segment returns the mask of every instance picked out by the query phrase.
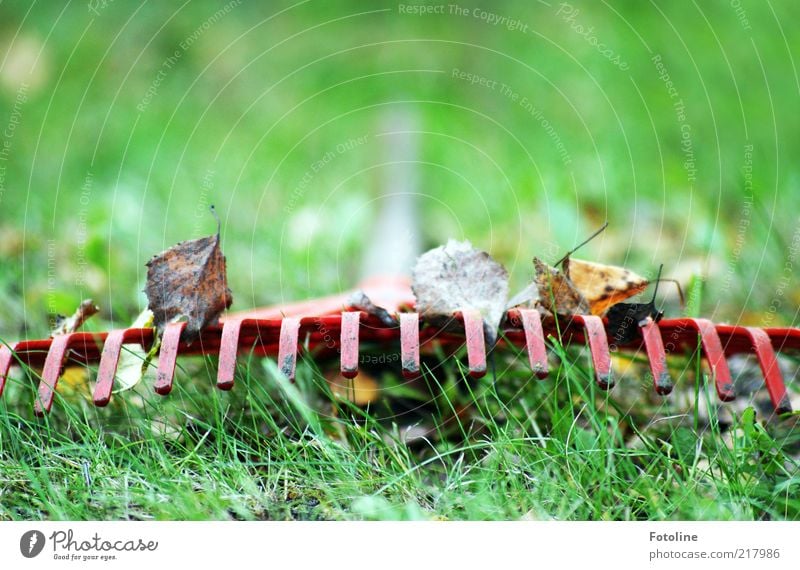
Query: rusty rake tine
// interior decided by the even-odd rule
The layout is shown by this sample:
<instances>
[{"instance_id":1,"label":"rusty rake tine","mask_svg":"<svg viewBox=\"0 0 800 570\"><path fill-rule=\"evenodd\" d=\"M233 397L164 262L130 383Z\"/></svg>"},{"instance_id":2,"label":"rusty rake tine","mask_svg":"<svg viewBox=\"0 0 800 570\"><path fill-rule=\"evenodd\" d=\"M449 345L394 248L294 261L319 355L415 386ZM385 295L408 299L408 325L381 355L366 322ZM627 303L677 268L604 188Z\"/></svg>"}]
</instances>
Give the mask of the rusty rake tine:
<instances>
[{"instance_id":1,"label":"rusty rake tine","mask_svg":"<svg viewBox=\"0 0 800 570\"><path fill-rule=\"evenodd\" d=\"M766 332L761 329L753 327L746 327L745 329L751 340L753 348L764 376L766 386L772 403L777 413L788 413L792 411L782 374L770 339Z\"/></svg>"},{"instance_id":2,"label":"rusty rake tine","mask_svg":"<svg viewBox=\"0 0 800 570\"><path fill-rule=\"evenodd\" d=\"M530 366L535 375L540 379L545 379L548 375L548 364L546 348L541 321L541 317L537 309L519 309L519 314L522 322L526 340L526 344Z\"/></svg>"},{"instance_id":3,"label":"rusty rake tine","mask_svg":"<svg viewBox=\"0 0 800 570\"><path fill-rule=\"evenodd\" d=\"M278 354L278 364L282 373L289 379L294 381L296 374L296 364L298 349L298 342L300 322L300 318L294 317L285 317L281 323Z\"/></svg>"},{"instance_id":4,"label":"rusty rake tine","mask_svg":"<svg viewBox=\"0 0 800 570\"><path fill-rule=\"evenodd\" d=\"M231 390L234 385L234 379L239 340L243 320L230 320L224 322L221 335L217 377L217 387L222 390Z\"/></svg>"},{"instance_id":5,"label":"rusty rake tine","mask_svg":"<svg viewBox=\"0 0 800 570\"><path fill-rule=\"evenodd\" d=\"M486 350L483 319L479 311L472 309L466 309L461 311L465 331L467 352L469 372L472 377L477 378L483 377L486 373L487 368L486 361Z\"/></svg>"},{"instance_id":6,"label":"rusty rake tine","mask_svg":"<svg viewBox=\"0 0 800 570\"><path fill-rule=\"evenodd\" d=\"M34 413L38 416L42 416L50 411L58 381L62 370L64 361L69 344L75 333L58 335L53 338L46 358L44 367L38 389L37 399L34 405Z\"/></svg>"},{"instance_id":7,"label":"rusty rake tine","mask_svg":"<svg viewBox=\"0 0 800 570\"><path fill-rule=\"evenodd\" d=\"M400 313L400 334L402 374L405 378L412 379L418 376L420 372L420 351L419 328L419 313Z\"/></svg>"},{"instance_id":8,"label":"rusty rake tine","mask_svg":"<svg viewBox=\"0 0 800 570\"><path fill-rule=\"evenodd\" d=\"M111 331L106 338L103 348L97 374L97 379L93 396L93 401L96 406L102 407L107 405L110 400L119 360L121 353L122 345L125 339L126 329Z\"/></svg>"},{"instance_id":9,"label":"rusty rake tine","mask_svg":"<svg viewBox=\"0 0 800 570\"><path fill-rule=\"evenodd\" d=\"M186 325L185 321L167 325L164 331L158 356L159 360L156 381L154 387L155 391L160 395L167 395L172 391L177 357L180 344L180 337L182 332Z\"/></svg>"},{"instance_id":10,"label":"rusty rake tine","mask_svg":"<svg viewBox=\"0 0 800 570\"><path fill-rule=\"evenodd\" d=\"M730 372L725 356L719 336L713 323L709 319L691 318L687 320L692 323L700 335L702 348L705 354L715 381L715 385L718 396L722 401L730 401L734 400L736 396Z\"/></svg>"},{"instance_id":11,"label":"rusty rake tine","mask_svg":"<svg viewBox=\"0 0 800 570\"><path fill-rule=\"evenodd\" d=\"M346 311L341 314L340 347L341 353L340 357L341 367L341 374L346 378L354 378L358 373L359 343L359 337L360 311Z\"/></svg>"},{"instance_id":12,"label":"rusty rake tine","mask_svg":"<svg viewBox=\"0 0 800 570\"><path fill-rule=\"evenodd\" d=\"M604 324L601 317L588 315L580 317L585 329L597 383L600 388L606 390L612 388L614 383L611 371L610 354L607 337Z\"/></svg>"},{"instance_id":13,"label":"rusty rake tine","mask_svg":"<svg viewBox=\"0 0 800 570\"><path fill-rule=\"evenodd\" d=\"M641 330L653 378L654 388L659 395L668 395L673 389L673 383L667 368L666 355L660 329L658 325L655 321L649 320L649 322L642 326Z\"/></svg>"},{"instance_id":14,"label":"rusty rake tine","mask_svg":"<svg viewBox=\"0 0 800 570\"><path fill-rule=\"evenodd\" d=\"M2 344L4 345L0 345L0 396L2 396L6 382L13 356L13 352L9 346Z\"/></svg>"}]
</instances>

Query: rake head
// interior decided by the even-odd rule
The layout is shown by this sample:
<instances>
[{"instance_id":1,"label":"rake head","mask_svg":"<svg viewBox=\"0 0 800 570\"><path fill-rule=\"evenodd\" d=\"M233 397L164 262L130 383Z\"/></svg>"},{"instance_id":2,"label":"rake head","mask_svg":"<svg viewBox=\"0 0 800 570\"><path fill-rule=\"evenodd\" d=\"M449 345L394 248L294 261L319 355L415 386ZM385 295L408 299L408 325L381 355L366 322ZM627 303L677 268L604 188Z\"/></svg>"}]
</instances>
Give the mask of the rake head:
<instances>
[{"instance_id":1,"label":"rake head","mask_svg":"<svg viewBox=\"0 0 800 570\"><path fill-rule=\"evenodd\" d=\"M190 344L181 339L185 323L168 324L163 335L154 390L165 396L172 390L177 356L194 354L215 355L219 357L217 387L225 391L233 388L238 351L276 358L281 371L291 379L295 376L297 353L303 349L339 354L341 374L350 379L358 374L359 346L362 341L389 349L399 343L403 376L411 378L420 375L420 353L436 344L454 352L465 345L470 375L480 377L487 373L487 348L481 314L467 309L454 314L450 323L433 325L414 310L414 298L406 278L378 278L365 281L360 288L375 304L388 309L392 322L351 307L352 292L315 300L229 314L217 325L205 328L198 339ZM736 396L726 357L736 354L754 354L758 360L773 407L778 414L792 411L775 351L800 350L800 328L760 328L714 324L707 319L683 318L644 323L636 339L617 348L627 351L646 351L656 393L668 395L674 386L665 362L669 354L700 349L709 366L719 399L731 402ZM97 406L106 406L110 400L122 344L137 344L148 351L154 341L153 329L129 329L98 333L77 332L43 340L20 341L12 346L0 345L0 396L10 367L15 361L43 369L34 411L41 416L50 410L60 375L66 364L99 364L93 400ZM539 378L548 377L546 337L553 335L563 343L588 345L596 381L603 390L614 386L606 322L598 316L577 316L567 319L542 318L537 310L528 309L509 310L501 328L499 347L510 343L527 351L531 372Z\"/></svg>"}]
</instances>

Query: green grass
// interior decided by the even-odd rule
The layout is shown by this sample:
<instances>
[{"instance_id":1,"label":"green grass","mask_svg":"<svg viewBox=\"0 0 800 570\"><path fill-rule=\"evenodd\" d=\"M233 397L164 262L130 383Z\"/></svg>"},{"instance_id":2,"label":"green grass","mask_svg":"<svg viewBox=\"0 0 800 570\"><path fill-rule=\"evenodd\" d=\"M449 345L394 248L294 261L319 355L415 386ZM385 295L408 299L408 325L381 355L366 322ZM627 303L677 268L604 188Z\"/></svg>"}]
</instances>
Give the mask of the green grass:
<instances>
[{"instance_id":1,"label":"green grass","mask_svg":"<svg viewBox=\"0 0 800 570\"><path fill-rule=\"evenodd\" d=\"M241 360L234 391L225 394L213 388L214 369L212 360L186 359L171 397L157 397L148 385L114 397L109 409L97 409L77 390L58 397L52 414L38 421L29 417L34 385L23 379L12 381L0 412L0 519L258 519L297 520L342 519L545 520L794 519L800 518L798 436L791 431L792 419L762 424L749 407L729 425L720 426L714 414L701 418L698 408L683 410L666 400L654 405L645 397L649 388L633 379L634 403L595 388L582 351L553 346L561 362L546 381L533 380L514 354L497 354L498 381L469 379L459 359L434 360L421 385L402 394L423 393L400 414L396 403L385 405L398 390L389 373L384 375L386 389L380 399L364 409L333 397L319 367L309 356L302 360L296 385L286 381L271 360ZM430 429L425 438L407 443L400 434L412 424ZM678 380L690 388L697 360L687 357ZM702 372L696 397L712 399Z\"/></svg>"}]
</instances>

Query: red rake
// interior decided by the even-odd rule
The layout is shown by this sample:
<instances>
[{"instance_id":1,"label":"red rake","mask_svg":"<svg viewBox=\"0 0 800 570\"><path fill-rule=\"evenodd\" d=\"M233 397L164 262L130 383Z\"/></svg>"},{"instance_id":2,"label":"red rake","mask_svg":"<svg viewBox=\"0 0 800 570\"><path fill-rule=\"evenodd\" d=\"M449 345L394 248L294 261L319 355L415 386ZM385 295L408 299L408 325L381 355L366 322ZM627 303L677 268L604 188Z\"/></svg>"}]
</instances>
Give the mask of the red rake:
<instances>
[{"instance_id":1,"label":"red rake","mask_svg":"<svg viewBox=\"0 0 800 570\"><path fill-rule=\"evenodd\" d=\"M362 341L388 348L399 343L402 371L407 378L420 375L420 352L437 344L454 351L465 345L470 375L481 378L487 370L483 322L479 313L468 309L454 314L451 326L433 326L413 310L415 301L407 279L377 278L363 283L361 289L374 302L396 316L398 321L391 326L372 315L348 306L351 292L316 300L229 314L219 324L203 330L199 339L188 345L180 339L185 323L167 325L160 349L155 391L163 396L172 392L176 362L178 355L219 355L217 386L223 390L233 389L237 355L241 351L259 356L277 357L278 367L289 379L295 376L297 354L307 346L309 350L339 354L341 374L350 379L358 373L359 346ZM737 354L756 354L770 398L777 414L792 411L775 351L800 350L800 328L761 328L714 324L707 319L679 318L641 326L641 338L619 348L629 351L646 350L657 394L668 395L674 387L666 366L667 354L700 348L709 365L719 399L729 402L735 398L734 385L725 357ZM153 329L123 329L99 333L75 332L50 339L21 341L11 346L0 346L0 396L11 364L16 361L42 369L35 410L38 416L50 411L58 381L65 364L81 365L99 363L93 400L98 407L109 404L122 344L139 344L146 352L153 343ZM511 309L503 324L499 346L509 343L527 350L530 366L537 378L548 377L546 338L551 335L566 343L588 344L596 381L601 388L610 389L613 383L606 323L598 316L576 316L569 319L542 319L535 309Z\"/></svg>"},{"instance_id":2,"label":"red rake","mask_svg":"<svg viewBox=\"0 0 800 570\"><path fill-rule=\"evenodd\" d=\"M452 322L438 327L414 311L415 300L407 277L368 278L360 287L373 303L397 317L393 324L351 306L352 292L310 301L229 314L216 326L206 328L191 345L180 340L185 323L168 324L162 336L155 389L159 395L170 394L178 355L218 355L217 387L225 391L233 388L238 352L277 358L279 368L289 379L295 376L297 353L305 347L317 354L339 354L341 374L350 379L358 374L359 346L362 341L395 350L399 340L403 376L413 378L420 374L420 352L438 345L454 353L465 345L469 371L474 378L487 374L487 352L482 315L469 309L454 314ZM800 348L800 328L756 328L713 324L705 319L670 319L642 326L640 339L619 347L627 351L639 351L644 345L657 394L668 395L674 387L666 365L667 354L695 350L699 346L708 362L719 397L725 402L735 399L734 386L725 356L754 352L759 362L772 403L778 414L792 411L775 352ZM414 263L420 247L416 201L420 193L414 166L417 161L415 135L420 132L414 113L388 113L381 137L386 153L381 198L382 207L369 241L363 275L408 275ZM97 406L106 406L110 400L123 344L137 344L149 352L154 339L153 329L126 329L100 333L77 332L43 340L22 341L10 346L0 345L0 397L11 365L15 361L42 369L35 410L38 416L50 411L58 381L65 364L81 365L99 363L93 399ZM551 335L562 342L588 345L598 386L606 390L613 386L606 321L597 316L576 316L569 319L542 319L537 310L511 309L501 328L499 346L509 343L527 350L532 371L539 379L548 377L546 338Z\"/></svg>"}]
</instances>

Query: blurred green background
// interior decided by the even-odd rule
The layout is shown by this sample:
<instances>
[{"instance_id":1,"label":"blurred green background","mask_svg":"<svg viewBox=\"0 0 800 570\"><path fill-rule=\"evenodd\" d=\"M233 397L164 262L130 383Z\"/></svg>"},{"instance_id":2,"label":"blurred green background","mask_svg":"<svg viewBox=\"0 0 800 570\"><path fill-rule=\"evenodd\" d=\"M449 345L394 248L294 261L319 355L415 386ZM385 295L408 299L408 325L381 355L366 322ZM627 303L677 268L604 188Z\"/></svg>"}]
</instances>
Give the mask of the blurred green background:
<instances>
[{"instance_id":1,"label":"blurred green background","mask_svg":"<svg viewBox=\"0 0 800 570\"><path fill-rule=\"evenodd\" d=\"M7 340L46 333L48 313L71 313L81 298L92 296L104 311L93 327L124 326L142 309L146 259L176 242L212 233L216 225L206 209L213 202L220 212L235 310L338 291L356 283L361 256L369 241L385 167L381 143L386 109L411 110L419 116L420 213L424 244L434 246L451 237L469 239L508 266L516 289L530 277L533 254L552 261L608 218L610 229L582 251L582 256L648 273L664 262L666 274L685 283L705 277L699 311L717 320L763 325L797 324L798 210L800 105L798 4L793 1L613 2L479 2L411 4L392 2L136 2L94 0L70 3L5 1L0 5L0 337Z\"/></svg>"}]
</instances>

